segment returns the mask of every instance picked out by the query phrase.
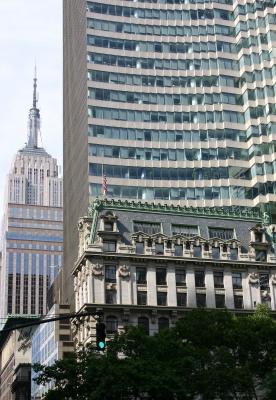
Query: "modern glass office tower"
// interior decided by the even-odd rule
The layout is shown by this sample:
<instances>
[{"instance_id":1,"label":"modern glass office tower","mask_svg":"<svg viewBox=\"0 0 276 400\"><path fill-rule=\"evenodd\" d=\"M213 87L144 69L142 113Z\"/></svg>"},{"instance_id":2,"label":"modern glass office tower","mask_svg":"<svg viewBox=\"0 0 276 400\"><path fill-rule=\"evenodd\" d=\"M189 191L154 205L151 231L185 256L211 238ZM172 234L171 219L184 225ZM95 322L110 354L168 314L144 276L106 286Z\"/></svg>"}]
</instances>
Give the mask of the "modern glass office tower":
<instances>
[{"instance_id":1,"label":"modern glass office tower","mask_svg":"<svg viewBox=\"0 0 276 400\"><path fill-rule=\"evenodd\" d=\"M273 204L276 199L275 169L276 111L275 97L276 55L276 18L275 0L219 0L215 1L199 0L97 0L93 1L74 0L64 2L64 118L64 155L65 189L69 197L65 201L65 223L76 223L79 216L85 213L89 198L102 194L102 175L107 177L107 196L198 206L257 206L261 204ZM72 234L68 245L73 247Z\"/></svg>"},{"instance_id":2,"label":"modern glass office tower","mask_svg":"<svg viewBox=\"0 0 276 400\"><path fill-rule=\"evenodd\" d=\"M1 236L2 244L2 265L0 279L0 317L4 318L8 315L31 315L45 314L47 310L46 295L51 281L57 274L58 268L63 262L63 223L62 206L63 184L62 179L59 175L57 161L42 148L38 144L38 138L40 126L40 112L37 106L36 86L38 81L34 78L33 105L29 112L29 125L27 142L23 148L18 151L12 164L10 172L7 177L6 196L4 203L4 213Z\"/></svg>"}]
</instances>

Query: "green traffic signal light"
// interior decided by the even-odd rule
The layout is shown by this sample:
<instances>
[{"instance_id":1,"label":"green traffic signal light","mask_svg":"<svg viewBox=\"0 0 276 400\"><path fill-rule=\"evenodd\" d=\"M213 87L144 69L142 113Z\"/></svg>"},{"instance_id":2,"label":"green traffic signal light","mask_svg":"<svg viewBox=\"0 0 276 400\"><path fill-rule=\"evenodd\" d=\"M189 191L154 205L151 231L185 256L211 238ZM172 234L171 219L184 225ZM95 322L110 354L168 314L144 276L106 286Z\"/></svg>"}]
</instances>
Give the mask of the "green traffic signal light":
<instances>
[{"instance_id":1,"label":"green traffic signal light","mask_svg":"<svg viewBox=\"0 0 276 400\"><path fill-rule=\"evenodd\" d=\"M98 343L98 347L103 350L105 348L106 344L105 342L101 341Z\"/></svg>"},{"instance_id":2,"label":"green traffic signal light","mask_svg":"<svg viewBox=\"0 0 276 400\"><path fill-rule=\"evenodd\" d=\"M96 325L96 344L97 350L102 351L104 351L106 347L106 343L105 339L106 337L105 324L102 322L97 322Z\"/></svg>"}]
</instances>

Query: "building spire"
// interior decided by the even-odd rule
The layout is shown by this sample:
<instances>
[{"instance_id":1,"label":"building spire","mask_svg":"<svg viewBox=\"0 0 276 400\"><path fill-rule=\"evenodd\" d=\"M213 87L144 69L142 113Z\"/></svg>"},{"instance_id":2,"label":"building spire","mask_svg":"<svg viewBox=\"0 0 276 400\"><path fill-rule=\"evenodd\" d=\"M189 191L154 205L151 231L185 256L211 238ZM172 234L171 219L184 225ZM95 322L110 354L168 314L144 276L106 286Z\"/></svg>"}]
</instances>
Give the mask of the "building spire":
<instances>
[{"instance_id":1,"label":"building spire","mask_svg":"<svg viewBox=\"0 0 276 400\"><path fill-rule=\"evenodd\" d=\"M33 92L33 108L36 108L37 100L37 95L36 91L37 87L37 74L36 63L35 65L34 71L34 75Z\"/></svg>"},{"instance_id":2,"label":"building spire","mask_svg":"<svg viewBox=\"0 0 276 400\"><path fill-rule=\"evenodd\" d=\"M30 148L37 148L38 146L38 135L40 127L40 112L38 108L37 107L37 81L36 64L35 66L33 84L33 105L29 112L28 131L28 136L27 147Z\"/></svg>"}]
</instances>

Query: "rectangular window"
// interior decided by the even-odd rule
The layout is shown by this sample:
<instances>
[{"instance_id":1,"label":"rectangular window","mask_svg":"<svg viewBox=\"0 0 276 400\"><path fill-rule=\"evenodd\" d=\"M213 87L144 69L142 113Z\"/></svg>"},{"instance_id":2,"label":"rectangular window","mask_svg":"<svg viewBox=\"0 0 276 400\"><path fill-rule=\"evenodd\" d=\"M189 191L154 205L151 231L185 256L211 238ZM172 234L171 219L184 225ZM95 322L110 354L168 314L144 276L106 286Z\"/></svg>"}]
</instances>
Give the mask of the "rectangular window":
<instances>
[{"instance_id":1,"label":"rectangular window","mask_svg":"<svg viewBox=\"0 0 276 400\"><path fill-rule=\"evenodd\" d=\"M186 307L187 303L187 294L185 293L178 293L177 291L177 306L179 306Z\"/></svg>"},{"instance_id":2,"label":"rectangular window","mask_svg":"<svg viewBox=\"0 0 276 400\"><path fill-rule=\"evenodd\" d=\"M233 273L232 272L232 277L233 289L242 289L242 274L240 273L235 273L237 272Z\"/></svg>"},{"instance_id":3,"label":"rectangular window","mask_svg":"<svg viewBox=\"0 0 276 400\"><path fill-rule=\"evenodd\" d=\"M116 252L116 241L103 241L103 251L106 252Z\"/></svg>"},{"instance_id":4,"label":"rectangular window","mask_svg":"<svg viewBox=\"0 0 276 400\"><path fill-rule=\"evenodd\" d=\"M136 282L139 284L146 284L147 282L147 271L145 267L137 267L136 270Z\"/></svg>"},{"instance_id":5,"label":"rectangular window","mask_svg":"<svg viewBox=\"0 0 276 400\"><path fill-rule=\"evenodd\" d=\"M237 260L238 258L238 249L234 248L230 248L230 259L233 260Z\"/></svg>"},{"instance_id":6,"label":"rectangular window","mask_svg":"<svg viewBox=\"0 0 276 400\"><path fill-rule=\"evenodd\" d=\"M133 221L134 228L134 232L142 232L152 235L156 233L160 233L161 231L161 223L148 222L138 221Z\"/></svg>"},{"instance_id":7,"label":"rectangular window","mask_svg":"<svg viewBox=\"0 0 276 400\"><path fill-rule=\"evenodd\" d=\"M234 295L234 308L237 309L243 309L244 305L243 307L243 296L239 295Z\"/></svg>"},{"instance_id":8,"label":"rectangular window","mask_svg":"<svg viewBox=\"0 0 276 400\"><path fill-rule=\"evenodd\" d=\"M167 293L165 292L157 292L157 305L162 306L166 306L167 304Z\"/></svg>"},{"instance_id":9,"label":"rectangular window","mask_svg":"<svg viewBox=\"0 0 276 400\"><path fill-rule=\"evenodd\" d=\"M158 243L155 243L155 254L159 255L163 255L164 253L164 244L160 243L162 244Z\"/></svg>"},{"instance_id":10,"label":"rectangular window","mask_svg":"<svg viewBox=\"0 0 276 400\"><path fill-rule=\"evenodd\" d=\"M199 230L198 226L192 225L180 225L172 224L171 228L172 234L173 235L181 234L187 237L192 237L198 235L199 235Z\"/></svg>"},{"instance_id":11,"label":"rectangular window","mask_svg":"<svg viewBox=\"0 0 276 400\"><path fill-rule=\"evenodd\" d=\"M140 305L147 305L147 292L145 291L137 291L137 304Z\"/></svg>"},{"instance_id":12,"label":"rectangular window","mask_svg":"<svg viewBox=\"0 0 276 400\"><path fill-rule=\"evenodd\" d=\"M175 245L174 249L175 247L175 250L174 255L177 256L183 256L183 246L181 245Z\"/></svg>"},{"instance_id":13,"label":"rectangular window","mask_svg":"<svg viewBox=\"0 0 276 400\"><path fill-rule=\"evenodd\" d=\"M12 314L13 298L13 274L9 274L8 277L8 305L7 310L8 314Z\"/></svg>"},{"instance_id":14,"label":"rectangular window","mask_svg":"<svg viewBox=\"0 0 276 400\"><path fill-rule=\"evenodd\" d=\"M105 268L105 281L108 282L115 283L116 281L116 266L114 265L106 265Z\"/></svg>"},{"instance_id":15,"label":"rectangular window","mask_svg":"<svg viewBox=\"0 0 276 400\"><path fill-rule=\"evenodd\" d=\"M176 277L176 286L185 286L186 284L186 271L183 269L176 269L175 275Z\"/></svg>"},{"instance_id":16,"label":"rectangular window","mask_svg":"<svg viewBox=\"0 0 276 400\"><path fill-rule=\"evenodd\" d=\"M21 281L21 277L20 273L16 273L16 288L15 305L15 312L16 314L20 314L20 295Z\"/></svg>"},{"instance_id":17,"label":"rectangular window","mask_svg":"<svg viewBox=\"0 0 276 400\"><path fill-rule=\"evenodd\" d=\"M136 254L144 254L144 242L136 242Z\"/></svg>"},{"instance_id":18,"label":"rectangular window","mask_svg":"<svg viewBox=\"0 0 276 400\"><path fill-rule=\"evenodd\" d=\"M200 246L194 246L193 249L193 256L199 258L201 258L202 254L202 247Z\"/></svg>"},{"instance_id":19,"label":"rectangular window","mask_svg":"<svg viewBox=\"0 0 276 400\"><path fill-rule=\"evenodd\" d=\"M223 288L224 286L224 276L223 272L217 271L215 271L214 274L214 287L217 288Z\"/></svg>"},{"instance_id":20,"label":"rectangular window","mask_svg":"<svg viewBox=\"0 0 276 400\"><path fill-rule=\"evenodd\" d=\"M220 247L212 247L212 258L215 259L219 259L220 257Z\"/></svg>"},{"instance_id":21,"label":"rectangular window","mask_svg":"<svg viewBox=\"0 0 276 400\"><path fill-rule=\"evenodd\" d=\"M224 308L225 306L225 295L223 294L215 294L215 298L216 308Z\"/></svg>"},{"instance_id":22,"label":"rectangular window","mask_svg":"<svg viewBox=\"0 0 276 400\"><path fill-rule=\"evenodd\" d=\"M229 228L216 228L210 227L208 228L209 234L209 238L219 238L224 240L228 240L234 238L234 230Z\"/></svg>"},{"instance_id":23,"label":"rectangular window","mask_svg":"<svg viewBox=\"0 0 276 400\"><path fill-rule=\"evenodd\" d=\"M117 293L116 290L106 290L105 294L106 298L106 303L109 304L116 304L117 302L116 297Z\"/></svg>"},{"instance_id":24,"label":"rectangular window","mask_svg":"<svg viewBox=\"0 0 276 400\"><path fill-rule=\"evenodd\" d=\"M206 307L206 294L204 293L196 293L196 301L197 307Z\"/></svg>"},{"instance_id":25,"label":"rectangular window","mask_svg":"<svg viewBox=\"0 0 276 400\"><path fill-rule=\"evenodd\" d=\"M195 271L195 286L198 287L205 287L205 272L203 271Z\"/></svg>"},{"instance_id":26,"label":"rectangular window","mask_svg":"<svg viewBox=\"0 0 276 400\"><path fill-rule=\"evenodd\" d=\"M165 285L167 284L166 277L166 268L157 268L156 271L156 284L159 285Z\"/></svg>"}]
</instances>

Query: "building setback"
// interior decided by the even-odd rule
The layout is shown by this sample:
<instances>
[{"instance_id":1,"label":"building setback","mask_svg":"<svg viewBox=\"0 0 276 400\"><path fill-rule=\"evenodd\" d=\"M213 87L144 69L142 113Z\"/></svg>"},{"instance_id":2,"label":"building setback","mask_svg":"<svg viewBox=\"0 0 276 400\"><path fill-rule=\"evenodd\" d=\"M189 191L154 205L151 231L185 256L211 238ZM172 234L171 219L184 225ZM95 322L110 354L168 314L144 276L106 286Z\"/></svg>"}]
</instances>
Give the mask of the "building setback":
<instances>
[{"instance_id":1,"label":"building setback","mask_svg":"<svg viewBox=\"0 0 276 400\"><path fill-rule=\"evenodd\" d=\"M57 161L42 148L38 146L38 138L40 127L40 114L37 105L37 81L34 77L33 104L29 114L29 125L27 142L23 149L19 150L16 155L7 179L6 197L2 231L2 258L1 281L0 314L2 319L10 314L23 315L37 315L46 314L46 293L58 270L58 266L63 265L63 219L62 212L63 194L62 179L59 175Z\"/></svg>"},{"instance_id":2,"label":"building setback","mask_svg":"<svg viewBox=\"0 0 276 400\"><path fill-rule=\"evenodd\" d=\"M81 218L79 224L79 253L74 272L75 312L103 312L107 333L112 334L128 325L143 326L151 335L164 327L172 326L187 310L197 307L228 309L234 312L245 313L253 312L258 304L267 304L275 314L276 308L276 267L275 242L268 228L267 221L258 209L230 208L195 208L106 199L93 201L86 217ZM76 344L85 343L93 340L94 317L74 320L74 328Z\"/></svg>"},{"instance_id":3,"label":"building setback","mask_svg":"<svg viewBox=\"0 0 276 400\"><path fill-rule=\"evenodd\" d=\"M65 260L68 288L70 280L71 266L76 256L77 233L75 228L79 217L84 214L91 199L102 193L102 175L107 176L107 193L109 197L197 206L266 206L275 215L276 188L275 183L275 148L276 126L275 89L275 59L276 21L274 0L238 1L232 0L202 1L162 0L135 1L103 0L86 1L82 0L64 0L64 158L65 190L68 195L65 201Z\"/></svg>"}]
</instances>

